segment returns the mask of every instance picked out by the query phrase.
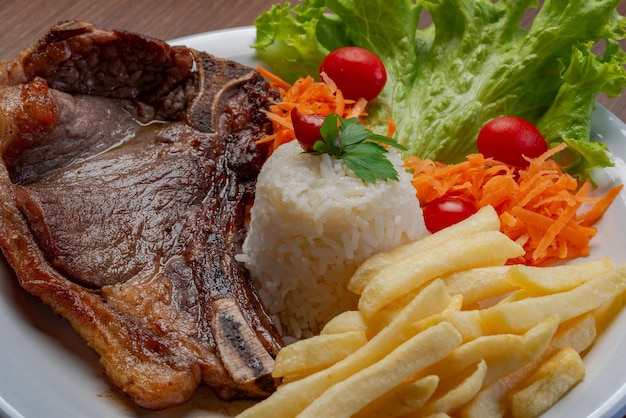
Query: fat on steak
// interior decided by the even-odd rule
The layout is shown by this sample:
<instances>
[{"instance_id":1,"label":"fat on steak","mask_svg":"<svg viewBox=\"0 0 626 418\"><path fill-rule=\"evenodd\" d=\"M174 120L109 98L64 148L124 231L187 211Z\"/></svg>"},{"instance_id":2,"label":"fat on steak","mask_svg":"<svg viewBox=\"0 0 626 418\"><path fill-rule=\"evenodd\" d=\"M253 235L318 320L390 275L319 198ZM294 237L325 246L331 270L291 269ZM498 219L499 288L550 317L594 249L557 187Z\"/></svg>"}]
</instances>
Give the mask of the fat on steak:
<instances>
[{"instance_id":1,"label":"fat on steak","mask_svg":"<svg viewBox=\"0 0 626 418\"><path fill-rule=\"evenodd\" d=\"M272 128L262 111L277 94L254 69L185 47L170 47L166 42L123 31L101 30L85 22L69 21L54 26L40 41L24 49L14 60L0 64L0 247L24 289L42 299L57 314L64 317L98 355L103 369L111 384L143 408L160 409L186 402L201 383L209 386L223 399L262 398L274 391L278 382L271 376L275 354L284 344L263 308L246 269L235 260L245 233L246 206L253 200L256 177L267 153L255 143Z\"/></svg>"}]
</instances>

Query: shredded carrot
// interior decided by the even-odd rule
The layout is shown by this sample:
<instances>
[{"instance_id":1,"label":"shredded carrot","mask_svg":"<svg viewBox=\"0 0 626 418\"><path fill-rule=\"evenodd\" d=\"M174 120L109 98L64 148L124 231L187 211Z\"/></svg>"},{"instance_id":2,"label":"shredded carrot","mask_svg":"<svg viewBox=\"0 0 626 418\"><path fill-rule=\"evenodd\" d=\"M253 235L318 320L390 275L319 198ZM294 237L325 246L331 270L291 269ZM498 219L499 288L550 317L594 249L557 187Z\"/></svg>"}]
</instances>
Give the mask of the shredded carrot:
<instances>
[{"instance_id":1,"label":"shredded carrot","mask_svg":"<svg viewBox=\"0 0 626 418\"><path fill-rule=\"evenodd\" d=\"M553 262L589 255L589 242L596 234L597 230L593 226L603 215L622 189L623 185L611 187L601 198L592 196L592 186L589 181L581 182L572 176L563 172L552 156L565 148L565 143L549 150L541 156L531 160L528 168L518 169L495 160L483 157L480 153L469 155L466 161L452 165L411 157L405 159L405 165L413 171L413 184L422 206L442 196L455 197L474 203L478 207L489 205L494 207L501 219L501 231L524 247L525 255L509 262L531 265L545 265ZM591 204L590 208L585 211L583 204Z\"/></svg>"},{"instance_id":2,"label":"shredded carrot","mask_svg":"<svg viewBox=\"0 0 626 418\"><path fill-rule=\"evenodd\" d=\"M270 143L272 151L282 144L295 139L290 114L291 110L295 107L304 114L311 114L315 113L325 115L336 113L345 119L354 118L364 119L368 116L367 109L368 103L366 99L352 100L346 99L330 78L324 77L319 82L310 76L303 77L290 84L261 66L257 66L259 73L268 80L269 85L279 91L279 99L272 103L266 113L273 125L273 133L261 139L258 143ZM389 107L387 105L387 114L388 136L392 136L395 131L395 125L392 119Z\"/></svg>"},{"instance_id":3,"label":"shredded carrot","mask_svg":"<svg viewBox=\"0 0 626 418\"><path fill-rule=\"evenodd\" d=\"M288 89L290 86L290 84L261 66L257 64L257 69L262 76L266 78L272 87L277 88Z\"/></svg>"}]
</instances>

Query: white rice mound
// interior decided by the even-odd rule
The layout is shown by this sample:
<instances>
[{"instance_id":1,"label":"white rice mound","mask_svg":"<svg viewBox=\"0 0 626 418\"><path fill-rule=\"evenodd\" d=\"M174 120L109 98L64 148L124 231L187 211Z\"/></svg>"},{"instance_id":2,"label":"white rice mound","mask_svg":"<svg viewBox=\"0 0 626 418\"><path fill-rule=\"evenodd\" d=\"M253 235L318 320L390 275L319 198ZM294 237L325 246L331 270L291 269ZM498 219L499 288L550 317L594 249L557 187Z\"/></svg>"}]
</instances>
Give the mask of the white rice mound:
<instances>
[{"instance_id":1,"label":"white rice mound","mask_svg":"<svg viewBox=\"0 0 626 418\"><path fill-rule=\"evenodd\" d=\"M343 311L356 308L357 296L345 288L349 279L360 264L374 254L427 235L415 190L411 184L411 176L402 166L402 161L393 148L386 154L398 171L400 180L366 184L339 160L326 154L319 156L304 154L296 140L279 147L263 166L257 181L256 194L247 235L238 260L244 262L255 282L261 299L286 340L305 338L317 334L328 321Z\"/></svg>"}]
</instances>

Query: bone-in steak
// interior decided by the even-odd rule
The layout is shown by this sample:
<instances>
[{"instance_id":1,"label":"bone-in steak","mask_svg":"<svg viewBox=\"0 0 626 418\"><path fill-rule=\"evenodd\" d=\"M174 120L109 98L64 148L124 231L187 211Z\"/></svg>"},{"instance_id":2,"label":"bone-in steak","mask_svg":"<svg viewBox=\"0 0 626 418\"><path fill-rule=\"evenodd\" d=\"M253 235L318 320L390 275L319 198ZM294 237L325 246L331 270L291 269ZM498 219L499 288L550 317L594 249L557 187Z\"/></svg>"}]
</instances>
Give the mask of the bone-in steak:
<instances>
[{"instance_id":1,"label":"bone-in steak","mask_svg":"<svg viewBox=\"0 0 626 418\"><path fill-rule=\"evenodd\" d=\"M278 384L271 376L273 360L282 343L255 292L247 271L234 259L244 235L246 208L253 198L256 176L266 156L255 142L272 129L262 111L276 94L254 69L184 47L171 47L163 41L120 31L102 31L82 22L66 22L57 26L12 61L0 64L0 152L0 246L22 285L66 319L99 355L106 375L115 386L142 407L159 409L185 402L201 383L209 386L223 399L266 397Z\"/></svg>"}]
</instances>

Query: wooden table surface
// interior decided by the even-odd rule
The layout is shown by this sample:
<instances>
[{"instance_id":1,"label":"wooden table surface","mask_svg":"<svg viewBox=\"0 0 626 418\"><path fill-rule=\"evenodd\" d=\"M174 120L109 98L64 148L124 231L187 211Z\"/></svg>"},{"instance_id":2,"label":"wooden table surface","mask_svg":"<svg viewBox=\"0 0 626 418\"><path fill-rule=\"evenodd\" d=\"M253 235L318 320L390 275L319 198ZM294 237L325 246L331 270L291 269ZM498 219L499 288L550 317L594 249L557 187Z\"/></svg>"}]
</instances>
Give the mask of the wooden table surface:
<instances>
[{"instance_id":1,"label":"wooden table surface","mask_svg":"<svg viewBox=\"0 0 626 418\"><path fill-rule=\"evenodd\" d=\"M284 0L111 0L104 1L89 0L0 0L0 9L2 13L2 21L0 25L0 60L8 60L26 45L33 42L43 35L49 27L63 20L77 19L93 23L104 29L122 29L141 33L166 40L220 29L252 25L255 18L275 3L283 3ZM621 119L626 121L626 93L613 100L600 95L598 101ZM617 9L626 16L626 1L621 1Z\"/></svg>"}]
</instances>

